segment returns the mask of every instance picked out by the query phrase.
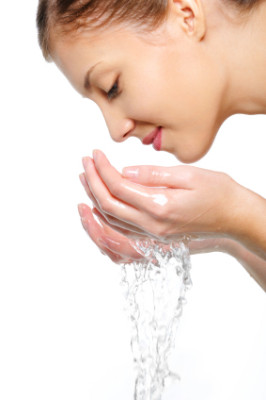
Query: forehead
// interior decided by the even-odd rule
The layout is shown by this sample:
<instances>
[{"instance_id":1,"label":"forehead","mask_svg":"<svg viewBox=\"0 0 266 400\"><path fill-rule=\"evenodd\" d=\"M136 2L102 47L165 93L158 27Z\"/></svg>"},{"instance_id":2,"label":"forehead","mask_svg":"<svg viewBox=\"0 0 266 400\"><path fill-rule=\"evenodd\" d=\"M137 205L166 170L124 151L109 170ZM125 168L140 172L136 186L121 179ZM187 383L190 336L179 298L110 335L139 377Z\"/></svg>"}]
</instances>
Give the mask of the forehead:
<instances>
[{"instance_id":1,"label":"forehead","mask_svg":"<svg viewBox=\"0 0 266 400\"><path fill-rule=\"evenodd\" d=\"M138 53L140 49L147 48L150 46L156 46L165 45L168 38L163 26L149 33L138 30L127 25L118 25L116 26L109 26L108 28L77 32L73 34L69 33L63 34L64 33L51 35L51 52L52 58L58 66L64 64L66 60L72 56L79 59L90 56L91 57L107 56L109 57L115 53L121 53L129 55L131 53Z\"/></svg>"},{"instance_id":2,"label":"forehead","mask_svg":"<svg viewBox=\"0 0 266 400\"><path fill-rule=\"evenodd\" d=\"M87 72L92 66L100 61L104 61L110 63L113 59L117 59L121 53L125 52L125 42L128 42L129 38L125 41L126 32L121 32L121 30L115 30L114 30L78 33L74 35L68 34L54 35L51 39L51 55L52 59L58 67L78 91L80 91L81 80L83 80Z\"/></svg>"},{"instance_id":3,"label":"forehead","mask_svg":"<svg viewBox=\"0 0 266 400\"><path fill-rule=\"evenodd\" d=\"M52 59L59 65L64 64L68 59L72 57L76 59L86 56L95 54L96 55L100 55L108 53L108 49L112 48L113 52L118 46L118 45L123 46L123 36L124 36L121 32L115 31L109 33L105 31L106 32L91 32L75 33L75 35L69 34L53 35L51 39L51 51Z\"/></svg>"},{"instance_id":4,"label":"forehead","mask_svg":"<svg viewBox=\"0 0 266 400\"><path fill-rule=\"evenodd\" d=\"M145 53L147 49L147 44L141 39L139 35L133 33L126 29L120 28L114 28L101 31L85 32L73 35L68 34L54 35L51 39L51 55L53 60L57 66L69 80L76 89L80 91L81 82L89 69L95 64L101 62L104 64L116 64L122 67L128 64L134 65L141 53Z\"/></svg>"},{"instance_id":5,"label":"forehead","mask_svg":"<svg viewBox=\"0 0 266 400\"><path fill-rule=\"evenodd\" d=\"M52 48L51 55L54 62L67 78L75 89L84 95L83 89L84 79L88 71L97 63L101 63L101 69L105 67L114 68L124 70L140 68L140 65L149 64L149 60L153 60L157 57L162 57L162 47L165 47L167 37L162 30L154 31L151 33L141 33L134 30L119 26L120 27L113 27L103 30L99 30L77 33L75 35L67 34L55 35L51 39Z\"/></svg>"}]
</instances>

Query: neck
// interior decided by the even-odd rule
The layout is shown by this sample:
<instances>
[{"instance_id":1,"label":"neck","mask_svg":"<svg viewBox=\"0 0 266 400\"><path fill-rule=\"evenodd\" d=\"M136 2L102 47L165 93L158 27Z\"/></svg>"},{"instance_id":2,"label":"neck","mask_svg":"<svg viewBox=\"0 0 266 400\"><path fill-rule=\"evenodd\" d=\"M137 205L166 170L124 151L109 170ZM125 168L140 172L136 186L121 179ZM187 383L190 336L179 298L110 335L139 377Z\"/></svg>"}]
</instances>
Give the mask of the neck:
<instances>
[{"instance_id":1,"label":"neck","mask_svg":"<svg viewBox=\"0 0 266 400\"><path fill-rule=\"evenodd\" d=\"M216 38L219 42L220 49L222 49L221 56L218 61L223 63L225 67L225 72L227 77L223 103L223 115L224 119L231 115L239 113L248 114L266 114L266 15L266 2L263 2L242 20L237 19L233 21L227 16L224 20L225 25L215 28L217 32ZM218 44L216 39L215 47Z\"/></svg>"}]
</instances>

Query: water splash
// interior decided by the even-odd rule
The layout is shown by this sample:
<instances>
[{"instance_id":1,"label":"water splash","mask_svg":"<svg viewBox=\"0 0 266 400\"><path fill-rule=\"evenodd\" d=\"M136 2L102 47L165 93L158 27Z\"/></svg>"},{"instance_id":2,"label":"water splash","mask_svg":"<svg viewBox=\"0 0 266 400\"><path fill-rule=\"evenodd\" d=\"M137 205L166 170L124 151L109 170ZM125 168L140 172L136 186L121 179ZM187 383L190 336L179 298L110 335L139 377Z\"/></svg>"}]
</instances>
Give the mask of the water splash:
<instances>
[{"instance_id":1,"label":"water splash","mask_svg":"<svg viewBox=\"0 0 266 400\"><path fill-rule=\"evenodd\" d=\"M176 332L186 299L186 292L192 285L190 274L191 265L189 252L186 237L179 242L168 245L153 240L137 241L135 249L146 257L142 262L136 262L122 265L122 278L121 283L126 301L126 311L131 321L132 327L131 345L136 373L134 400L161 400L164 388L173 382L179 379L178 375L170 371L168 364L169 355L174 347Z\"/></svg>"}]
</instances>

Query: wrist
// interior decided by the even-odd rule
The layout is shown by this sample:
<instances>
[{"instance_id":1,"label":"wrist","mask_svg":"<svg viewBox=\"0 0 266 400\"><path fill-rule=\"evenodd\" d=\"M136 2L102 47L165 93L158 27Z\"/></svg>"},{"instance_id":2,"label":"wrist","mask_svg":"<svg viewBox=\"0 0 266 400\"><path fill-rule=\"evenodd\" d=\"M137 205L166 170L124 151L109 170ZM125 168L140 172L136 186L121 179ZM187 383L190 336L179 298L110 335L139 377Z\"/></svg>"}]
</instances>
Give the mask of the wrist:
<instances>
[{"instance_id":1,"label":"wrist","mask_svg":"<svg viewBox=\"0 0 266 400\"><path fill-rule=\"evenodd\" d=\"M210 237L206 237L202 238L198 237L197 239L192 239L189 243L190 253L192 254L196 254L217 252L229 254L233 256L235 256L236 252L236 249L239 244L231 239L223 237L212 236Z\"/></svg>"}]
</instances>

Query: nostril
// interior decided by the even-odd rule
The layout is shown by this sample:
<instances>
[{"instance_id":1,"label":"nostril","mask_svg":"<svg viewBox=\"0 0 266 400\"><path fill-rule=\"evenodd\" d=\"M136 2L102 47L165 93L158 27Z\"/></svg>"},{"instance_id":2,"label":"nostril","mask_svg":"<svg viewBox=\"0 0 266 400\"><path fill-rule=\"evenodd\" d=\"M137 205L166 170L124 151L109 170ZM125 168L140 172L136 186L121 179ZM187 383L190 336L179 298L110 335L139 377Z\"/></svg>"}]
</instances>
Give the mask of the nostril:
<instances>
[{"instance_id":1,"label":"nostril","mask_svg":"<svg viewBox=\"0 0 266 400\"><path fill-rule=\"evenodd\" d=\"M125 140L132 136L134 136L134 131L135 131L133 127L132 129L127 132L124 134L123 133L122 139Z\"/></svg>"},{"instance_id":2,"label":"nostril","mask_svg":"<svg viewBox=\"0 0 266 400\"><path fill-rule=\"evenodd\" d=\"M129 120L124 121L124 124L123 129L125 133L123 135L122 133L122 138L125 139L129 136L132 135L132 131L133 132L135 128L135 124L133 120L127 119Z\"/></svg>"}]
</instances>

